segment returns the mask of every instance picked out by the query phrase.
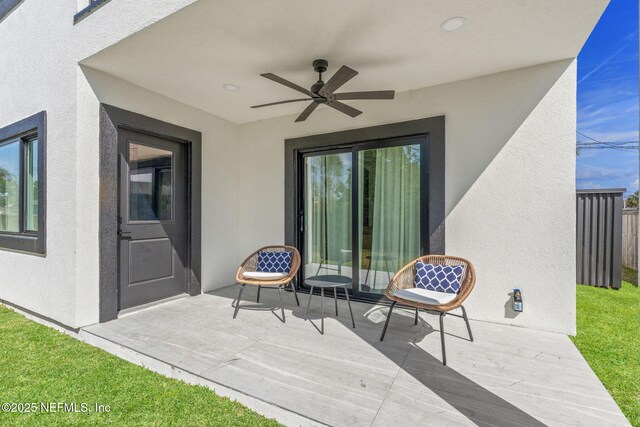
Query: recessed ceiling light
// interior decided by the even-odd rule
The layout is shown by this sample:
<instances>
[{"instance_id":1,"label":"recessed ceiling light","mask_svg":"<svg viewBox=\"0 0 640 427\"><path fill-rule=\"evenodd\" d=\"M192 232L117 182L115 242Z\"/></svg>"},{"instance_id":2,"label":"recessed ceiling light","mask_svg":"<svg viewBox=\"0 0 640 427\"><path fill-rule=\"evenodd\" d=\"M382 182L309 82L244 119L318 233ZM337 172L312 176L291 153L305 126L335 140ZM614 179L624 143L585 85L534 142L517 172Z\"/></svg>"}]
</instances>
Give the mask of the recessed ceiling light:
<instances>
[{"instance_id":1,"label":"recessed ceiling light","mask_svg":"<svg viewBox=\"0 0 640 427\"><path fill-rule=\"evenodd\" d=\"M444 21L441 25L441 30L446 32L450 32L455 31L459 29L466 23L466 19L465 18L460 16L461 17L453 17Z\"/></svg>"},{"instance_id":2,"label":"recessed ceiling light","mask_svg":"<svg viewBox=\"0 0 640 427\"><path fill-rule=\"evenodd\" d=\"M234 84L224 84L223 87L226 90L232 92L238 91L240 88L240 87Z\"/></svg>"}]
</instances>

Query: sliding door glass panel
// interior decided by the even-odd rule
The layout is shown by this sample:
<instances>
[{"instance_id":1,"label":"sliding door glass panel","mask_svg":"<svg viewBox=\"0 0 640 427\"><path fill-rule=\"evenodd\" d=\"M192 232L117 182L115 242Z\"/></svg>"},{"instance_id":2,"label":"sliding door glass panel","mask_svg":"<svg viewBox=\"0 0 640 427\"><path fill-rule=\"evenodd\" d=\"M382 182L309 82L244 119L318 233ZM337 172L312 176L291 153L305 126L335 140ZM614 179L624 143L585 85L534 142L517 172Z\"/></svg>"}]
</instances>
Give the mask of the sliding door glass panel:
<instances>
[{"instance_id":1,"label":"sliding door glass panel","mask_svg":"<svg viewBox=\"0 0 640 427\"><path fill-rule=\"evenodd\" d=\"M37 140L31 140L26 142L25 147L25 176L26 180L25 191L25 230L30 231L38 231L38 156L38 145Z\"/></svg>"},{"instance_id":2,"label":"sliding door glass panel","mask_svg":"<svg viewBox=\"0 0 640 427\"><path fill-rule=\"evenodd\" d=\"M359 270L360 292L380 294L384 292L391 277L404 265L420 255L420 145L407 145L403 146L358 151L358 170Z\"/></svg>"},{"instance_id":3,"label":"sliding door glass panel","mask_svg":"<svg viewBox=\"0 0 640 427\"><path fill-rule=\"evenodd\" d=\"M129 213L130 221L143 221L172 220L172 173L173 155L172 151L130 142L129 147Z\"/></svg>"},{"instance_id":4,"label":"sliding door glass panel","mask_svg":"<svg viewBox=\"0 0 640 427\"><path fill-rule=\"evenodd\" d=\"M19 183L20 175L20 141L16 140L0 145L0 231L9 232L20 232L19 216L20 194L20 187Z\"/></svg>"},{"instance_id":5,"label":"sliding door glass panel","mask_svg":"<svg viewBox=\"0 0 640 427\"><path fill-rule=\"evenodd\" d=\"M352 152L309 156L304 159L304 251L304 275L305 279L321 276L352 278L353 253L352 248Z\"/></svg>"}]
</instances>

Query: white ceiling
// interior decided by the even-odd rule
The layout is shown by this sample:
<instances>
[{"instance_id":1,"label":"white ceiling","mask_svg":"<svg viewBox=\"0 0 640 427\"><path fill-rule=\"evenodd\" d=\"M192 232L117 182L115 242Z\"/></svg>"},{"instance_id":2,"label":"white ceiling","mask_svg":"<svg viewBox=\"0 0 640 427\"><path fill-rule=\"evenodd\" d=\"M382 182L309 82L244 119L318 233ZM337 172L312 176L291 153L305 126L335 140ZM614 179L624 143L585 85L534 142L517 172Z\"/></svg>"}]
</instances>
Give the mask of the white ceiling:
<instances>
[{"instance_id":1,"label":"white ceiling","mask_svg":"<svg viewBox=\"0 0 640 427\"><path fill-rule=\"evenodd\" d=\"M303 97L297 92L261 77L261 73L271 72L305 87L311 86L317 78L310 63L317 58L328 59L329 68L324 81L344 63L361 73L343 87L342 91L394 89L399 92L577 56L609 0L358 0L243 0L201 0L82 62L86 65L106 72L155 92L237 123L241 123L301 112L307 104L299 103L250 110L250 105ZM464 16L468 22L459 31L447 33L440 29L441 22L455 16ZM350 104L366 112L366 102L395 102L391 101L351 101ZM240 86L239 92L228 92L221 87L225 82Z\"/></svg>"}]
</instances>

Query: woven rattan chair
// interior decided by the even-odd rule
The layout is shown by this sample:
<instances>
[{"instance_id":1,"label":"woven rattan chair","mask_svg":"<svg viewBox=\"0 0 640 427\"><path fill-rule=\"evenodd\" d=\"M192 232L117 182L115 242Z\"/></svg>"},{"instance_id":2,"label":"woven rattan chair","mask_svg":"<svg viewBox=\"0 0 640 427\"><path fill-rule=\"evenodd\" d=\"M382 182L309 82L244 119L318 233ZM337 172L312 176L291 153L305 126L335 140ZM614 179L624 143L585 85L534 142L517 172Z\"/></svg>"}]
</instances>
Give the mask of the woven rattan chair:
<instances>
[{"instance_id":1,"label":"woven rattan chair","mask_svg":"<svg viewBox=\"0 0 640 427\"><path fill-rule=\"evenodd\" d=\"M273 245L260 248L245 259L239 268L236 275L236 280L241 286L237 300L233 317L235 319L239 311L241 298L245 285L258 286L257 301L259 304L261 287L273 288L277 288L279 293L282 316L282 321L285 321L284 305L282 291L285 286L290 284L294 294L297 305L300 306L295 286L293 282L299 269L301 262L300 254L296 248L291 246L277 245ZM287 275L276 279L262 280L244 277L242 273L249 272L256 272L258 264L258 255L260 251L269 252L278 252L285 251L292 252L290 271Z\"/></svg>"},{"instance_id":2,"label":"woven rattan chair","mask_svg":"<svg viewBox=\"0 0 640 427\"><path fill-rule=\"evenodd\" d=\"M385 335L394 306L398 303L404 306L415 308L415 323L417 326L419 310L439 312L440 333L442 350L442 363L446 365L445 339L443 319L447 314L464 319L468 330L470 341L474 341L466 311L463 304L475 286L476 274L472 263L462 258L440 255L429 255L418 258L406 265L393 276L386 290L385 296L392 301L380 339L382 341ZM431 264L455 266L464 266L464 271L461 280L461 286L458 294L448 294L452 299L444 303L439 303L435 300L431 303L405 299L400 291L415 288L414 279L416 272L416 260ZM462 316L450 313L450 311L461 307Z\"/></svg>"}]
</instances>

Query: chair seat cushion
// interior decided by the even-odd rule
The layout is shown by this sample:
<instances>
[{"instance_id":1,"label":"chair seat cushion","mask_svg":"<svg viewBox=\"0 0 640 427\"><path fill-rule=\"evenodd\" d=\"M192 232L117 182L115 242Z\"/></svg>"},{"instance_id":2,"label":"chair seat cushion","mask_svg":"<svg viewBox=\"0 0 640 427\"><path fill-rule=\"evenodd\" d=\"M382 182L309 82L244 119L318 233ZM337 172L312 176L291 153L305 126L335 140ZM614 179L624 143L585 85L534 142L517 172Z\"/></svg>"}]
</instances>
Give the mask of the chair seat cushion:
<instances>
[{"instance_id":1,"label":"chair seat cushion","mask_svg":"<svg viewBox=\"0 0 640 427\"><path fill-rule=\"evenodd\" d=\"M403 299L423 304L434 305L439 305L448 303L457 297L457 294L453 293L449 293L430 290L419 288L408 288L410 289L405 289L395 292L394 295Z\"/></svg>"},{"instance_id":2,"label":"chair seat cushion","mask_svg":"<svg viewBox=\"0 0 640 427\"><path fill-rule=\"evenodd\" d=\"M416 272L414 278L414 287L423 289L454 294L460 292L461 281L464 271L464 267L460 265L455 266L424 263L420 261L416 261Z\"/></svg>"},{"instance_id":3,"label":"chair seat cushion","mask_svg":"<svg viewBox=\"0 0 640 427\"><path fill-rule=\"evenodd\" d=\"M291 268L292 252L290 251L260 251L258 254L258 264L256 270L259 272L282 273L289 273Z\"/></svg>"},{"instance_id":4,"label":"chair seat cushion","mask_svg":"<svg viewBox=\"0 0 640 427\"><path fill-rule=\"evenodd\" d=\"M261 272L258 271L254 272L243 272L242 276L245 278L257 280L276 280L286 276L286 273L276 272Z\"/></svg>"}]
</instances>

